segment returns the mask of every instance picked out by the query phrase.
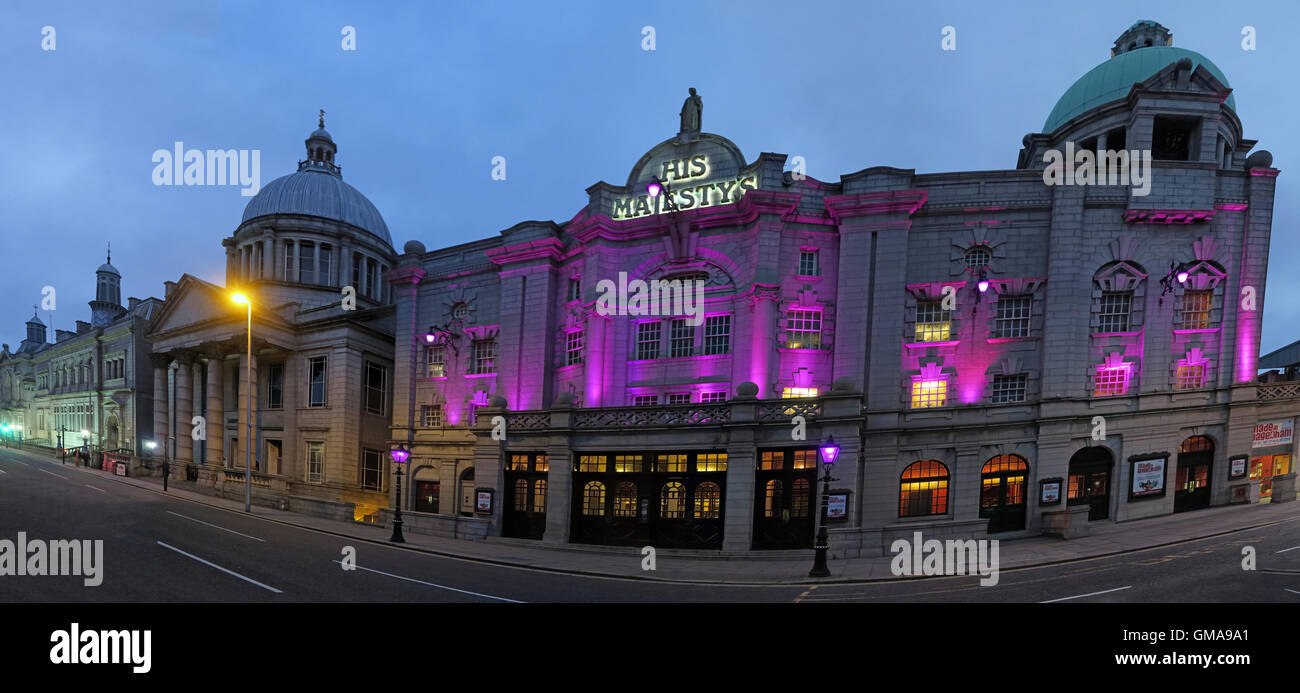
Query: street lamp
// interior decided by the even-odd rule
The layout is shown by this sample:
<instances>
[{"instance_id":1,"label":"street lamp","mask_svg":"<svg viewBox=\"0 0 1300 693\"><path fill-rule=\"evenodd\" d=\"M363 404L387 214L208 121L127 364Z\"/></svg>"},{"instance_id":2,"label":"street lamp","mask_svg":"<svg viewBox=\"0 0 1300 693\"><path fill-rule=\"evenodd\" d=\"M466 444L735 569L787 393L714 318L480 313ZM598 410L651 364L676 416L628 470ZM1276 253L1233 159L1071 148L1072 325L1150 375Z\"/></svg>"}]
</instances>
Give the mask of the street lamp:
<instances>
[{"instance_id":1,"label":"street lamp","mask_svg":"<svg viewBox=\"0 0 1300 693\"><path fill-rule=\"evenodd\" d=\"M245 512L251 512L251 453L254 442L252 429L253 409L253 388L251 334L251 301L243 293L234 293L232 299L235 303L247 306L247 353L246 384L248 403L246 414L247 421L245 447L246 454L245 477Z\"/></svg>"},{"instance_id":2,"label":"street lamp","mask_svg":"<svg viewBox=\"0 0 1300 693\"><path fill-rule=\"evenodd\" d=\"M84 463L83 466L89 467L89 461L90 449L89 438L90 432L86 429L82 429L80 432L82 436L82 442L81 446L84 448L85 456L83 459Z\"/></svg>"},{"instance_id":3,"label":"street lamp","mask_svg":"<svg viewBox=\"0 0 1300 693\"><path fill-rule=\"evenodd\" d=\"M832 478L830 472L837 459L841 447L835 443L832 436L828 436L826 440L819 448L819 453L824 469L821 510L820 525L815 544L815 565L809 573L809 577L830 577L830 572L827 565L827 553L829 546L827 523L830 482L837 480Z\"/></svg>"},{"instance_id":4,"label":"street lamp","mask_svg":"<svg viewBox=\"0 0 1300 693\"><path fill-rule=\"evenodd\" d=\"M396 486L394 515L392 520L393 532L390 541L396 543L404 543L403 528L403 522L401 514L401 504L402 495L401 488L402 468L409 458L411 454L404 444L399 444L391 449L390 453L396 466Z\"/></svg>"}]
</instances>

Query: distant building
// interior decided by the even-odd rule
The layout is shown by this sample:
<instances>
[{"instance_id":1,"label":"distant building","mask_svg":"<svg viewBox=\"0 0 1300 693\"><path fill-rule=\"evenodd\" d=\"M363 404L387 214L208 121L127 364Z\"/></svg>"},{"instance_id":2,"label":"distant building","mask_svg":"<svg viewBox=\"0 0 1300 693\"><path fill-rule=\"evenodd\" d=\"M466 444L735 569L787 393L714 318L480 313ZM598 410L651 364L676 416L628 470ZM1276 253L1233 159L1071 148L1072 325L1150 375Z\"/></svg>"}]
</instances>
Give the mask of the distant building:
<instances>
[{"instance_id":1,"label":"distant building","mask_svg":"<svg viewBox=\"0 0 1300 693\"><path fill-rule=\"evenodd\" d=\"M764 153L749 162L729 139L688 128L648 150L622 185L594 184L587 205L567 222L523 222L491 238L431 251L411 241L389 275L396 294L395 440L412 440L412 478L401 507L427 513L408 520L459 534L469 521L474 531L553 542L737 550L811 547L819 504L817 446L832 435L841 448L832 491L835 553L873 555L918 530L936 538L1082 531L1087 522L1128 520L1238 501L1252 478L1294 501L1293 438L1298 395L1255 380L1277 168L1243 131L1226 76L1203 55L1173 46L1168 29L1141 21L1122 33L1105 61L1066 90L1040 133L1027 135L1014 170L927 174L875 166L826 182L807 177L781 154ZM1070 164L1120 151L1153 159L1144 179L1087 181L1086 170L1070 184L1047 185L1050 152L1071 152ZM654 282L702 284L703 306L693 313L661 302L652 314L608 310L611 285L620 300Z\"/></svg>"},{"instance_id":2,"label":"distant building","mask_svg":"<svg viewBox=\"0 0 1300 693\"><path fill-rule=\"evenodd\" d=\"M322 122L306 140L306 157L295 172L270 182L249 202L234 233L222 241L228 259L225 288L188 275L167 286L167 307L153 321L150 336L154 346L152 380L158 403L153 423L165 445L158 453L185 464L188 478L224 494L243 496L245 455L251 452L255 491L262 500L283 502L293 498L356 503L360 517L387 503L391 460L388 451L393 365L393 310L387 284L380 279L396 260L387 225L370 200L344 181L335 159L337 148ZM246 308L231 301L236 290L251 298L254 395L252 407L253 439L249 439ZM343 305L346 290L355 290L355 304Z\"/></svg>"},{"instance_id":3,"label":"distant building","mask_svg":"<svg viewBox=\"0 0 1300 693\"><path fill-rule=\"evenodd\" d=\"M111 263L111 258L96 271L96 297L90 304L92 321L75 321L76 331L56 330L54 343L47 342L47 327L35 314L26 324L26 337L13 352L6 343L0 353L0 422L9 426L8 436L52 447L89 447L95 450L138 452L152 436L153 395L149 365L150 345L145 335L150 321L162 308L163 300L129 298L127 307L121 305L121 274Z\"/></svg>"}]
</instances>

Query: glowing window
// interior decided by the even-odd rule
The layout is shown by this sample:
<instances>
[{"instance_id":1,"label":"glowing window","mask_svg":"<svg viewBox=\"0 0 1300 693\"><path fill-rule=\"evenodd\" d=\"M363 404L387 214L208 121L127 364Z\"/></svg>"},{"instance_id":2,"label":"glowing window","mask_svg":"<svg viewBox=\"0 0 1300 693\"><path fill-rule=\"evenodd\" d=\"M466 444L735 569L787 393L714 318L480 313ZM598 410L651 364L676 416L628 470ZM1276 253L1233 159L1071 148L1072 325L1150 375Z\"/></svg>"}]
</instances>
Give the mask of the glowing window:
<instances>
[{"instance_id":1,"label":"glowing window","mask_svg":"<svg viewBox=\"0 0 1300 693\"><path fill-rule=\"evenodd\" d=\"M948 341L951 333L951 311L944 310L941 301L922 301L917 304L916 314L915 337L915 342L929 342Z\"/></svg>"},{"instance_id":2,"label":"glowing window","mask_svg":"<svg viewBox=\"0 0 1300 693\"><path fill-rule=\"evenodd\" d=\"M925 460L913 463L904 470L900 478L900 517L946 514L947 506L949 471L943 463L935 460Z\"/></svg>"},{"instance_id":3,"label":"glowing window","mask_svg":"<svg viewBox=\"0 0 1300 693\"><path fill-rule=\"evenodd\" d=\"M1186 439L1181 443L1178 452L1181 453L1186 453L1204 451L1214 451L1214 446L1213 442L1210 438L1203 436L1194 436Z\"/></svg>"},{"instance_id":4,"label":"glowing window","mask_svg":"<svg viewBox=\"0 0 1300 693\"><path fill-rule=\"evenodd\" d=\"M727 453L703 453L696 456L696 471L701 472L719 472L726 471L727 467Z\"/></svg>"},{"instance_id":5,"label":"glowing window","mask_svg":"<svg viewBox=\"0 0 1300 693\"><path fill-rule=\"evenodd\" d=\"M615 473L622 473L639 472L643 471L643 458L639 455L616 455L614 459Z\"/></svg>"},{"instance_id":6,"label":"glowing window","mask_svg":"<svg viewBox=\"0 0 1300 693\"><path fill-rule=\"evenodd\" d=\"M613 500L615 517L635 517L637 513L637 486L632 482L625 481L618 484L615 491Z\"/></svg>"},{"instance_id":7,"label":"glowing window","mask_svg":"<svg viewBox=\"0 0 1300 693\"><path fill-rule=\"evenodd\" d=\"M683 454L661 454L657 456L656 465L656 471L660 472L679 473L687 472L688 456Z\"/></svg>"},{"instance_id":8,"label":"glowing window","mask_svg":"<svg viewBox=\"0 0 1300 693\"><path fill-rule=\"evenodd\" d=\"M508 470L515 471L528 471L529 465L528 455L524 454L518 454L516 455L512 455L508 464Z\"/></svg>"},{"instance_id":9,"label":"glowing window","mask_svg":"<svg viewBox=\"0 0 1300 693\"><path fill-rule=\"evenodd\" d=\"M549 456L544 454L536 455L534 470L538 472L545 472L549 471Z\"/></svg>"},{"instance_id":10,"label":"glowing window","mask_svg":"<svg viewBox=\"0 0 1300 693\"><path fill-rule=\"evenodd\" d=\"M703 482L695 489L694 500L694 517L698 519L715 519L720 517L721 505L721 492L718 484L711 482Z\"/></svg>"},{"instance_id":11,"label":"glowing window","mask_svg":"<svg viewBox=\"0 0 1300 693\"><path fill-rule=\"evenodd\" d=\"M539 479L535 481L534 487L535 489L534 495L533 510L534 513L545 513L546 509L546 499L547 481Z\"/></svg>"},{"instance_id":12,"label":"glowing window","mask_svg":"<svg viewBox=\"0 0 1300 693\"><path fill-rule=\"evenodd\" d=\"M680 482L669 482L662 487L660 497L661 504L660 511L660 517L666 519L679 519L685 517L685 488Z\"/></svg>"},{"instance_id":13,"label":"glowing window","mask_svg":"<svg viewBox=\"0 0 1300 693\"><path fill-rule=\"evenodd\" d=\"M796 387L784 387L782 393L782 398L798 398L817 397L819 392L818 388Z\"/></svg>"},{"instance_id":14,"label":"glowing window","mask_svg":"<svg viewBox=\"0 0 1300 693\"><path fill-rule=\"evenodd\" d=\"M935 380L917 380L912 383L911 406L914 409L940 407L946 406L946 398L947 382L945 378Z\"/></svg>"},{"instance_id":15,"label":"glowing window","mask_svg":"<svg viewBox=\"0 0 1300 693\"><path fill-rule=\"evenodd\" d=\"M796 479L792 485L791 510L791 516L799 518L807 517L809 514L810 500L810 485L808 479Z\"/></svg>"},{"instance_id":16,"label":"glowing window","mask_svg":"<svg viewBox=\"0 0 1300 693\"><path fill-rule=\"evenodd\" d=\"M793 469L816 469L818 458L818 451L815 449L800 449L793 451Z\"/></svg>"},{"instance_id":17,"label":"glowing window","mask_svg":"<svg viewBox=\"0 0 1300 693\"><path fill-rule=\"evenodd\" d=\"M782 508L783 494L783 486L781 480L770 480L766 482L764 490L764 516L769 518L779 516Z\"/></svg>"},{"instance_id":18,"label":"glowing window","mask_svg":"<svg viewBox=\"0 0 1300 693\"><path fill-rule=\"evenodd\" d=\"M1181 364L1177 366L1175 388L1179 390L1183 390L1198 389L1203 387L1205 378L1205 364Z\"/></svg>"},{"instance_id":19,"label":"glowing window","mask_svg":"<svg viewBox=\"0 0 1300 693\"><path fill-rule=\"evenodd\" d=\"M514 486L513 511L527 511L528 507L528 494L529 486L527 480L522 478L515 481Z\"/></svg>"},{"instance_id":20,"label":"glowing window","mask_svg":"<svg viewBox=\"0 0 1300 693\"><path fill-rule=\"evenodd\" d=\"M792 349L821 349L822 314L820 310L789 310L786 315L786 340L785 347Z\"/></svg>"},{"instance_id":21,"label":"glowing window","mask_svg":"<svg viewBox=\"0 0 1300 693\"><path fill-rule=\"evenodd\" d=\"M760 453L759 470L766 471L777 471L782 469L784 464L784 451L765 451Z\"/></svg>"},{"instance_id":22,"label":"glowing window","mask_svg":"<svg viewBox=\"0 0 1300 693\"><path fill-rule=\"evenodd\" d=\"M604 512L605 496L605 487L603 483L597 481L587 482L584 488L583 497L583 514L586 516L602 516L606 513Z\"/></svg>"},{"instance_id":23,"label":"glowing window","mask_svg":"<svg viewBox=\"0 0 1300 693\"><path fill-rule=\"evenodd\" d=\"M1179 319L1180 329L1207 329L1211 327L1211 316L1213 292L1208 290L1200 291L1185 291L1182 297Z\"/></svg>"},{"instance_id":24,"label":"glowing window","mask_svg":"<svg viewBox=\"0 0 1300 693\"><path fill-rule=\"evenodd\" d=\"M1096 372L1094 390L1094 396L1113 396L1126 394L1129 377L1129 366L1112 367L1098 366Z\"/></svg>"},{"instance_id":25,"label":"glowing window","mask_svg":"<svg viewBox=\"0 0 1300 693\"><path fill-rule=\"evenodd\" d=\"M605 457L597 455L583 455L579 457L578 472L601 472L605 471Z\"/></svg>"}]
</instances>

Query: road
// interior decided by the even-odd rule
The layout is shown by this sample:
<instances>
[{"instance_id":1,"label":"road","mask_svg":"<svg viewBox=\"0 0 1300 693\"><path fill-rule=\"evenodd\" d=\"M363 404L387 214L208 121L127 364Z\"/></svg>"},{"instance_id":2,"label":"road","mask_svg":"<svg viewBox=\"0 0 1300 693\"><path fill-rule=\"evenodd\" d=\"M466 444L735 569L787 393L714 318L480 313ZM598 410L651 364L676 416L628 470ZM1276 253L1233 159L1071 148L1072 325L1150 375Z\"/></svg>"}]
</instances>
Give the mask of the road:
<instances>
[{"instance_id":1,"label":"road","mask_svg":"<svg viewBox=\"0 0 1300 693\"><path fill-rule=\"evenodd\" d=\"M472 602L495 603L536 602L877 602L1300 602L1300 520L1118 556L1002 572L997 586L981 587L977 577L965 576L847 584L753 586L679 583L558 573L433 555L392 545L354 540L188 501L78 471L43 456L0 448L0 539L15 541L20 531L30 539L103 539L103 584L89 588L79 576L0 576L0 602ZM1242 570L1244 546L1254 547L1257 570ZM343 570L344 547L354 547L356 570Z\"/></svg>"}]
</instances>

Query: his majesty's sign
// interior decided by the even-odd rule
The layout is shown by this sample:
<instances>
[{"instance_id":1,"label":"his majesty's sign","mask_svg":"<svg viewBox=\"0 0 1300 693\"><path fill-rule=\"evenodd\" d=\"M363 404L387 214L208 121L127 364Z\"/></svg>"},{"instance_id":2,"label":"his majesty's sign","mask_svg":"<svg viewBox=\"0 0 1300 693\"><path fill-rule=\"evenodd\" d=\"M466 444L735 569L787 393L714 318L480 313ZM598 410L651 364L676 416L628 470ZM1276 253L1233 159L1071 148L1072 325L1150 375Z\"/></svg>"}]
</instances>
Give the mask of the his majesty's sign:
<instances>
[{"instance_id":1,"label":"his majesty's sign","mask_svg":"<svg viewBox=\"0 0 1300 693\"><path fill-rule=\"evenodd\" d=\"M713 179L708 155L697 155L687 158L663 161L656 173L658 178L666 186L662 193L652 197L644 190L642 194L614 199L611 218L618 220L638 218L655 215L670 210L666 201L670 196L678 210L683 210L736 203L747 191L757 188L757 173L742 174L736 178Z\"/></svg>"}]
</instances>

